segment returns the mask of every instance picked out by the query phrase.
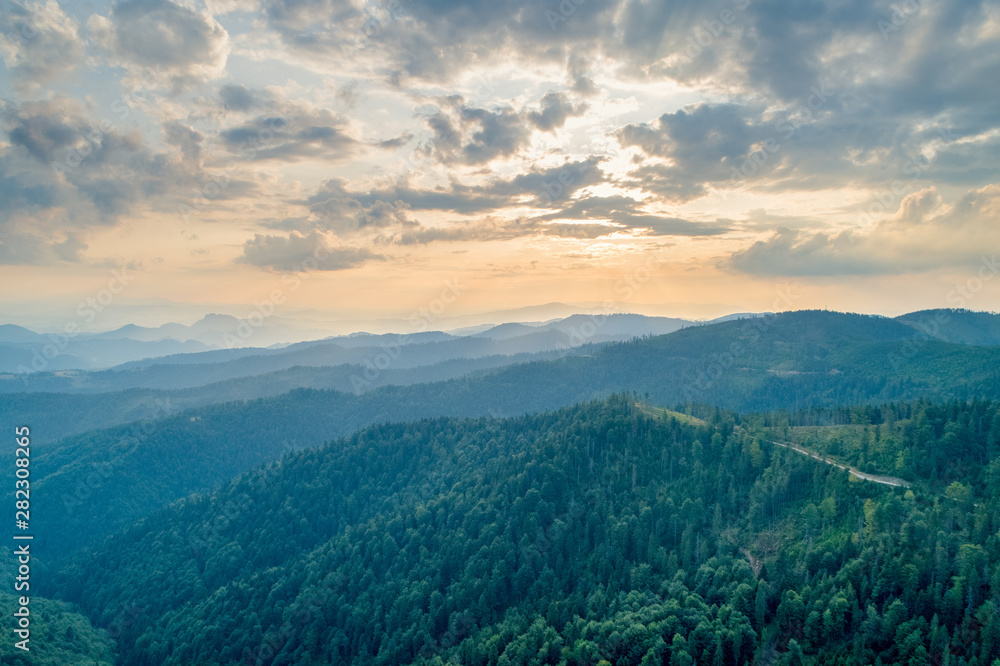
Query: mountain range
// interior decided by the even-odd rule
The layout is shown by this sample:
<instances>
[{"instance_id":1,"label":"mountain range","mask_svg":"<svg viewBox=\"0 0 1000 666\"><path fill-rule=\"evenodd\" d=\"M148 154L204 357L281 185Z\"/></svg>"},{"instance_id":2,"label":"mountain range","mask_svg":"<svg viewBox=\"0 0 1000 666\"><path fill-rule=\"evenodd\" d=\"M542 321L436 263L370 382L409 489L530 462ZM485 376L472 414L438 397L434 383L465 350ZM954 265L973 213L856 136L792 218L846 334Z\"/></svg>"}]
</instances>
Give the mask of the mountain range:
<instances>
[{"instance_id":1,"label":"mountain range","mask_svg":"<svg viewBox=\"0 0 1000 666\"><path fill-rule=\"evenodd\" d=\"M31 424L33 561L62 651L116 655L117 663L351 663L535 663L524 654L549 654L541 663L668 663L675 656L744 664L756 653L885 656L886 661L942 645L972 664L991 642L991 616L982 604L990 569L976 560L976 549L995 548L987 505L1000 441L1000 316L939 309L891 318L824 311L745 315L704 323L625 316L583 316L536 324L508 324L458 335L437 330L401 336L362 333L265 349L211 350L128 363L105 371L42 372L8 381L0 409L6 422ZM917 572L927 571L921 523L939 531L938 575L967 581L920 602L886 593L896 570L887 565L867 584L850 572L882 542L867 539L888 525ZM921 633L909 644L893 638L905 615ZM285 613L316 606L324 615L290 625ZM636 654L622 649L621 632L660 627L635 638ZM948 635L934 634L921 608L933 608ZM855 487L868 479L895 478L899 488ZM967 509L953 515L934 508L943 498ZM878 629L867 623L872 614L897 618ZM674 602L709 610L679 616ZM830 605L847 608L839 619L823 620ZM24 330L5 328L8 339L27 339ZM973 630L974 646L955 637ZM908 516L906 529L888 516ZM786 542L787 562L774 544ZM608 627L583 630L580 621Z\"/></svg>"}]
</instances>

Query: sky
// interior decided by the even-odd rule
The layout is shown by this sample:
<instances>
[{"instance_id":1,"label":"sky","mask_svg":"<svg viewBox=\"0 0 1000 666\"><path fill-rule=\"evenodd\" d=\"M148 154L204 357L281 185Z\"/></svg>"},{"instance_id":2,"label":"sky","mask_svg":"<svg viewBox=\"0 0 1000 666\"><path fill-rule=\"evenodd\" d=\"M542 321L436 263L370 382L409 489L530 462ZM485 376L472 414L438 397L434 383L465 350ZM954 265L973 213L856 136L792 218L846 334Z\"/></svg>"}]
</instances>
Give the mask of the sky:
<instances>
[{"instance_id":1,"label":"sky","mask_svg":"<svg viewBox=\"0 0 1000 666\"><path fill-rule=\"evenodd\" d=\"M1000 311L1000 109L1000 6L997 2L848 0L671 2L648 0L124 0L113 2L0 0L0 321L52 329L89 314L80 326L98 331L127 323L191 322L207 313L277 316L311 322L404 320L423 308L456 317L560 302L595 312L627 311L695 318L745 311L821 308L892 315L939 306Z\"/></svg>"}]
</instances>

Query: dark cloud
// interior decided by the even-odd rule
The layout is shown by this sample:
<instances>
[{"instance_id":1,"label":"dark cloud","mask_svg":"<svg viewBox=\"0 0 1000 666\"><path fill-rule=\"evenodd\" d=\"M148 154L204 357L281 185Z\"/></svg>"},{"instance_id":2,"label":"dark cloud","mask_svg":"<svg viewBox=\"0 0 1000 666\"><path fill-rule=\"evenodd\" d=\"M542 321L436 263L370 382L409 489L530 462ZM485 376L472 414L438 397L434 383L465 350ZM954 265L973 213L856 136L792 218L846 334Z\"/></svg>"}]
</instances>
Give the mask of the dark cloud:
<instances>
[{"instance_id":1,"label":"dark cloud","mask_svg":"<svg viewBox=\"0 0 1000 666\"><path fill-rule=\"evenodd\" d=\"M32 157L45 165L56 159L56 153L75 145L89 129L76 118L70 116L67 109L44 103L29 104L23 106L20 114L16 111L8 116L9 122L8 137L12 145L21 147Z\"/></svg>"},{"instance_id":2,"label":"dark cloud","mask_svg":"<svg viewBox=\"0 0 1000 666\"><path fill-rule=\"evenodd\" d=\"M370 206L379 201L403 202L409 210L437 210L463 214L471 214L495 210L509 204L510 200L499 197L474 186L466 186L456 183L447 189L415 189L406 185L387 186L365 192L357 193L350 195L362 205ZM309 201L311 206L317 198L312 196ZM318 196L324 196L322 190Z\"/></svg>"},{"instance_id":3,"label":"dark cloud","mask_svg":"<svg viewBox=\"0 0 1000 666\"><path fill-rule=\"evenodd\" d=\"M741 272L762 275L784 275L807 276L869 274L887 272L896 272L885 259L861 252L855 247L859 238L849 230L835 235L823 233L810 234L786 228L778 228L768 240L756 242L746 249L733 253L725 264Z\"/></svg>"},{"instance_id":4,"label":"dark cloud","mask_svg":"<svg viewBox=\"0 0 1000 666\"><path fill-rule=\"evenodd\" d=\"M767 131L747 120L749 110L733 104L700 104L664 115L652 124L629 125L617 131L617 138L623 147L637 146L647 157L666 158L670 162L645 164L628 174L631 183L671 201L686 201L705 195L707 185L732 179L734 170L738 169L754 149L754 144L767 138Z\"/></svg>"},{"instance_id":5,"label":"dark cloud","mask_svg":"<svg viewBox=\"0 0 1000 666\"><path fill-rule=\"evenodd\" d=\"M450 141L454 133L449 126L447 134L436 136L435 153L443 156L445 161L455 160L470 165L482 164L497 158L509 157L529 143L531 132L520 115L508 108L495 112L479 108L464 107L460 111L460 122L462 127L464 140L458 151L446 152L444 148L452 148Z\"/></svg>"},{"instance_id":6,"label":"dark cloud","mask_svg":"<svg viewBox=\"0 0 1000 666\"><path fill-rule=\"evenodd\" d=\"M428 117L426 122L434 135L426 151L441 162L474 165L484 164L493 160L511 157L528 146L535 130L552 132L562 127L569 117L581 115L587 108L585 104L573 104L565 93L549 92L540 101L539 108L527 107L519 111L509 107L493 110L471 106L460 95L444 99L438 112Z\"/></svg>"},{"instance_id":7,"label":"dark cloud","mask_svg":"<svg viewBox=\"0 0 1000 666\"><path fill-rule=\"evenodd\" d=\"M419 245L437 242L478 242L501 241L533 236L545 236L584 239L596 239L613 233L616 229L606 224L592 223L571 224L567 223L541 223L537 220L523 219L503 220L492 217L471 222L454 222L445 226L431 227L422 227L401 233L395 241L402 245Z\"/></svg>"},{"instance_id":8,"label":"dark cloud","mask_svg":"<svg viewBox=\"0 0 1000 666\"><path fill-rule=\"evenodd\" d=\"M509 179L498 179L488 182L483 188L494 196L508 199L512 197L528 197L528 203L538 206L557 205L560 201L567 200L574 194L586 187L599 184L608 179L598 165L604 160L596 155L583 160L568 161L559 166L544 168L532 167L529 171L517 175Z\"/></svg>"},{"instance_id":9,"label":"dark cloud","mask_svg":"<svg viewBox=\"0 0 1000 666\"><path fill-rule=\"evenodd\" d=\"M286 47L295 52L303 53L311 58L323 57L332 58L343 57L356 50L358 45L377 29L367 23L367 16L347 0L262 0L262 5L267 25L277 33Z\"/></svg>"},{"instance_id":10,"label":"dark cloud","mask_svg":"<svg viewBox=\"0 0 1000 666\"><path fill-rule=\"evenodd\" d=\"M358 89L359 85L357 81L350 81L336 89L335 98L348 109L353 109L357 104L361 97Z\"/></svg>"},{"instance_id":11,"label":"dark cloud","mask_svg":"<svg viewBox=\"0 0 1000 666\"><path fill-rule=\"evenodd\" d=\"M585 104L573 104L565 93L549 92L541 99L541 111L529 111L526 118L538 129L545 131L551 131L561 128L569 117L581 115L587 108Z\"/></svg>"},{"instance_id":12,"label":"dark cloud","mask_svg":"<svg viewBox=\"0 0 1000 666\"><path fill-rule=\"evenodd\" d=\"M304 159L339 160L352 156L361 145L344 132L346 121L324 109L312 110L290 104L284 106L279 115L261 115L243 124L220 131L219 138L227 151L249 161L274 160L292 162Z\"/></svg>"},{"instance_id":13,"label":"dark cloud","mask_svg":"<svg viewBox=\"0 0 1000 666\"><path fill-rule=\"evenodd\" d=\"M41 183L28 171L19 170L12 162L9 157L1 157L0 162L0 211L9 214L17 210L32 211L43 210L51 207L56 204L59 194L58 186L52 182L45 182Z\"/></svg>"},{"instance_id":14,"label":"dark cloud","mask_svg":"<svg viewBox=\"0 0 1000 666\"><path fill-rule=\"evenodd\" d=\"M454 223L440 227L421 227L401 233L397 239L398 243L402 245L422 245L434 242L458 242L504 240L515 238L519 235L515 223L504 223L500 221L491 219L483 219L474 223L466 222Z\"/></svg>"},{"instance_id":15,"label":"dark cloud","mask_svg":"<svg viewBox=\"0 0 1000 666\"><path fill-rule=\"evenodd\" d=\"M413 133L406 132L400 136L375 142L372 145L383 149L392 150L403 146L410 142L413 138Z\"/></svg>"},{"instance_id":16,"label":"dark cloud","mask_svg":"<svg viewBox=\"0 0 1000 666\"><path fill-rule=\"evenodd\" d=\"M219 98L222 105L226 110L241 112L249 111L257 107L260 101L256 93L242 85L223 85L219 91Z\"/></svg>"},{"instance_id":17,"label":"dark cloud","mask_svg":"<svg viewBox=\"0 0 1000 666\"><path fill-rule=\"evenodd\" d=\"M417 190L401 185L363 192L349 192L344 181L332 180L325 183L316 194L302 202L312 212L309 217L273 222L273 228L307 230L312 229L333 230L340 234L369 231L379 243L422 244L438 241L505 240L527 236L545 235L584 238L596 238L623 231L660 236L712 236L728 232L732 227L723 223L702 223L651 213L639 202L624 196L573 198L587 187L605 182L605 176L599 167L601 158L592 157L545 169L533 168L527 172L506 178L496 178L471 187L453 181L448 189ZM445 225L426 226L411 218L408 213L422 210L433 210L480 216L475 220L451 222ZM519 203L552 211L542 215L505 218L496 214Z\"/></svg>"},{"instance_id":18,"label":"dark cloud","mask_svg":"<svg viewBox=\"0 0 1000 666\"><path fill-rule=\"evenodd\" d=\"M167 143L180 149L181 153L185 159L197 163L200 161L201 151L201 143L204 137L203 134L197 131L192 128L175 121L169 121L163 124Z\"/></svg>"},{"instance_id":19,"label":"dark cloud","mask_svg":"<svg viewBox=\"0 0 1000 666\"><path fill-rule=\"evenodd\" d=\"M262 0L259 24L299 58L296 64L321 72L364 71L421 102L493 65L563 67L565 85L523 105L503 100L509 87L487 86L486 95L438 96L409 133L354 136L347 115L361 107L358 82L337 83L332 110L231 82L197 94L209 111L165 120L179 97L162 106L162 146L121 125L97 128L84 111L61 100L2 104L0 114L7 144L0 148L0 222L25 256L48 262L81 256L88 225L111 224L130 211L191 198L221 162L333 162L377 150L396 150L430 131L422 151L448 171L447 183L421 190L415 177L354 192L351 182L331 181L299 202L309 214L266 224L308 238L330 231L397 242L511 238L536 233L592 238L615 230L660 235L712 235L741 223L702 223L653 213L667 203L686 203L717 189L750 188L759 193L840 188L881 188L902 178L910 191L933 183L981 193L945 208L944 203L917 219L913 201L898 220L866 233L794 231L795 223L733 256L727 265L736 271L835 274L931 265L918 248L899 240L984 218L971 203L988 199L982 188L996 180L1000 87L990 84L1000 69L995 2L916 3L920 11L903 12L894 0L812 0L791 4L777 0L728 0L712 4L614 0L559 2L555 0L389 0L372 4L338 0ZM105 16L91 16L86 34L111 53L105 64L124 67L126 89L142 73L176 93L224 74L230 36L210 14L180 0L115 0ZM600 155L554 167L521 166L521 173L502 176L549 138L589 107L603 109L594 80L610 74L626 89L674 81L714 101L677 109L671 98L660 117L610 130L620 146L639 153L628 173L615 179L602 172ZM54 2L10 1L0 16L0 52L19 93L49 82L100 51L83 52L76 25ZM419 211L441 211L480 220L428 227L416 221ZM652 197L596 197L588 188L604 183L636 188ZM499 219L505 209L528 206L541 210L515 221ZM253 190L227 176L224 198ZM877 259L878 243L899 254L896 258ZM44 229L28 231L28 220L48 220ZM964 246L948 249L948 257L967 257Z\"/></svg>"},{"instance_id":20,"label":"dark cloud","mask_svg":"<svg viewBox=\"0 0 1000 666\"><path fill-rule=\"evenodd\" d=\"M598 91L597 87L590 75L590 64L588 58L581 54L577 53L572 53L567 60L567 77L570 88L574 92L584 97L595 95Z\"/></svg>"},{"instance_id":21,"label":"dark cloud","mask_svg":"<svg viewBox=\"0 0 1000 666\"><path fill-rule=\"evenodd\" d=\"M385 258L362 248L353 248L336 245L331 237L318 231L313 231L305 235L293 230L287 237L258 234L244 244L243 253L239 261L250 265L282 271L300 271L321 270L325 271L342 270L359 266L369 261L381 260Z\"/></svg>"},{"instance_id":22,"label":"dark cloud","mask_svg":"<svg viewBox=\"0 0 1000 666\"><path fill-rule=\"evenodd\" d=\"M271 90L254 90L243 86L227 85L219 90L219 108L223 111L238 111L234 123L224 123L217 131L217 138L223 150L239 159L251 162L269 160L292 162L308 159L324 161L336 161L354 156L365 144L354 139L347 131L348 120L328 109L296 100L284 99ZM405 143L410 138L406 135L382 143L376 142L367 145L391 149L393 142ZM252 111L252 118L244 115Z\"/></svg>"}]
</instances>

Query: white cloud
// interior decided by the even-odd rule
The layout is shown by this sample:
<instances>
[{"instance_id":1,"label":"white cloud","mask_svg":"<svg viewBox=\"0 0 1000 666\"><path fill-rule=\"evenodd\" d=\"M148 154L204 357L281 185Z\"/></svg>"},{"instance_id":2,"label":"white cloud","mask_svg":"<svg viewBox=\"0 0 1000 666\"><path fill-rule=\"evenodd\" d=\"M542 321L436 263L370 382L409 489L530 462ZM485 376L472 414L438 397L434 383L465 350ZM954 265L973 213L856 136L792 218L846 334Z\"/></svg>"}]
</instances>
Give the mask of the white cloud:
<instances>
[{"instance_id":1,"label":"white cloud","mask_svg":"<svg viewBox=\"0 0 1000 666\"><path fill-rule=\"evenodd\" d=\"M293 230L287 237L281 236L257 234L245 243L239 262L266 268L283 271L303 271L318 270L327 271L342 270L359 266L369 261L383 259L383 257L363 248L354 248L341 245L333 234L314 231L304 235Z\"/></svg>"},{"instance_id":2,"label":"white cloud","mask_svg":"<svg viewBox=\"0 0 1000 666\"><path fill-rule=\"evenodd\" d=\"M77 23L63 12L56 0L48 0L44 2L10 2L6 10L0 13L0 55L15 81L18 91L27 94L74 70L82 59L84 52L84 43L79 36Z\"/></svg>"},{"instance_id":3,"label":"white cloud","mask_svg":"<svg viewBox=\"0 0 1000 666\"><path fill-rule=\"evenodd\" d=\"M924 272L938 268L978 264L984 253L992 253L1000 242L1000 182L971 191L952 204L944 204L934 187L905 196L896 214L866 232L849 230L838 233L809 233L783 228L777 229L771 237L736 252L723 261L724 266L742 272L761 275L818 276L899 274Z\"/></svg>"},{"instance_id":4,"label":"white cloud","mask_svg":"<svg viewBox=\"0 0 1000 666\"><path fill-rule=\"evenodd\" d=\"M109 17L93 14L88 21L88 28L91 38L111 53L114 58L109 64L124 64L129 74L129 85L137 80L169 86L176 92L188 87L220 76L224 73L230 47L229 34L213 17L168 0L120 0L114 3Z\"/></svg>"}]
</instances>

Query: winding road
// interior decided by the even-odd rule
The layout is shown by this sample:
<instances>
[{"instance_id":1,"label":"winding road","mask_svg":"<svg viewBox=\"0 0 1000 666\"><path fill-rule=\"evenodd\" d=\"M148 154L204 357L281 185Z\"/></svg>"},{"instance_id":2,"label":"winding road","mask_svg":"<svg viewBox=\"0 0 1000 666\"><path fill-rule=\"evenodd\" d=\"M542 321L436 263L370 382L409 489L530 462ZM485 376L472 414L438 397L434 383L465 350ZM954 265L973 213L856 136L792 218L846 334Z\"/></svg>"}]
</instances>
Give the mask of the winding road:
<instances>
[{"instance_id":1,"label":"winding road","mask_svg":"<svg viewBox=\"0 0 1000 666\"><path fill-rule=\"evenodd\" d=\"M783 448L787 448L827 464L849 471L850 475L860 479L894 487L909 487L910 484L904 480L899 478L888 476L875 475L862 472L853 467L845 465L802 448L792 443L785 443L774 441L772 443Z\"/></svg>"}]
</instances>

